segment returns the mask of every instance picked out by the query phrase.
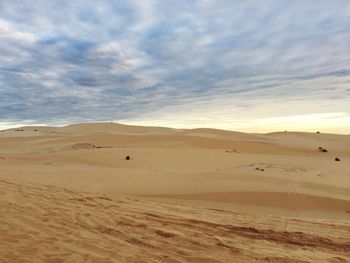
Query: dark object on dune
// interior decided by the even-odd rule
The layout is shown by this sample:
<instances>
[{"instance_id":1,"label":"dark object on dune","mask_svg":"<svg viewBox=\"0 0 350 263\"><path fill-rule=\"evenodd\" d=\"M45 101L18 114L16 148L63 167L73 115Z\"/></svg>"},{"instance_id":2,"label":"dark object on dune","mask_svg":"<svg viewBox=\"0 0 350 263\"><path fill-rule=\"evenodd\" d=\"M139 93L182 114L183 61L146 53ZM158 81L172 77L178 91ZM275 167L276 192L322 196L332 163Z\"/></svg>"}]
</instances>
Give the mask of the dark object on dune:
<instances>
[{"instance_id":1,"label":"dark object on dune","mask_svg":"<svg viewBox=\"0 0 350 263\"><path fill-rule=\"evenodd\" d=\"M318 150L321 152L328 152L328 150L323 148Z\"/></svg>"},{"instance_id":2,"label":"dark object on dune","mask_svg":"<svg viewBox=\"0 0 350 263\"><path fill-rule=\"evenodd\" d=\"M339 161L341 160L337 157L336 156L335 161Z\"/></svg>"},{"instance_id":3,"label":"dark object on dune","mask_svg":"<svg viewBox=\"0 0 350 263\"><path fill-rule=\"evenodd\" d=\"M130 160L130 156L128 154L125 158L125 160Z\"/></svg>"},{"instance_id":4,"label":"dark object on dune","mask_svg":"<svg viewBox=\"0 0 350 263\"><path fill-rule=\"evenodd\" d=\"M37 132L39 130L36 129L33 131Z\"/></svg>"},{"instance_id":5,"label":"dark object on dune","mask_svg":"<svg viewBox=\"0 0 350 263\"><path fill-rule=\"evenodd\" d=\"M319 134L320 132L319 131L315 132Z\"/></svg>"},{"instance_id":6,"label":"dark object on dune","mask_svg":"<svg viewBox=\"0 0 350 263\"><path fill-rule=\"evenodd\" d=\"M232 150L226 150L226 153L238 153L240 152L235 149Z\"/></svg>"}]
</instances>

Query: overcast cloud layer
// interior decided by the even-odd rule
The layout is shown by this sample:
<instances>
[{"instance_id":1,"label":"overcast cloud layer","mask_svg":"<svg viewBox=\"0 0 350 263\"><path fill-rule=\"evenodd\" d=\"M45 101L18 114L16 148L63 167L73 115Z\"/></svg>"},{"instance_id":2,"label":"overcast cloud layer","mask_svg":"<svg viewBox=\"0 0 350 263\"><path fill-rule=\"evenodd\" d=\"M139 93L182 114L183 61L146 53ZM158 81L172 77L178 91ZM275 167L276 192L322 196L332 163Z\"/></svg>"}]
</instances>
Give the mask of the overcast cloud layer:
<instances>
[{"instance_id":1,"label":"overcast cloud layer","mask_svg":"<svg viewBox=\"0 0 350 263\"><path fill-rule=\"evenodd\" d=\"M179 127L212 127L251 131L287 129L309 130L322 128L334 132L350 132L350 0L242 1L225 0L215 1L155 1L101 1L71 0L47 1L0 0L0 123L3 127L17 123L59 124L75 122L114 120L130 123Z\"/></svg>"}]
</instances>

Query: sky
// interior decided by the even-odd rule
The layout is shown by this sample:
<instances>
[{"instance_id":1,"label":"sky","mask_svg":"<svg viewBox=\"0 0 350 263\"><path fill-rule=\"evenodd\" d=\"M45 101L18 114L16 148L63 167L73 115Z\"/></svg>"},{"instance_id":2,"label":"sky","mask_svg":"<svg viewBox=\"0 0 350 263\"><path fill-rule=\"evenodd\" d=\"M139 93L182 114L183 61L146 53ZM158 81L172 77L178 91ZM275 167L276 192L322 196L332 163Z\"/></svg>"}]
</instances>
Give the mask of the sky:
<instances>
[{"instance_id":1,"label":"sky","mask_svg":"<svg viewBox=\"0 0 350 263\"><path fill-rule=\"evenodd\" d=\"M0 129L25 125L61 125L80 122L113 121L130 124L161 126L180 128L208 127L249 132L265 132L286 130L315 131L350 134L350 0L266 0L262 1L218 0L130 0L126 1L88 0L0 0Z\"/></svg>"}]
</instances>

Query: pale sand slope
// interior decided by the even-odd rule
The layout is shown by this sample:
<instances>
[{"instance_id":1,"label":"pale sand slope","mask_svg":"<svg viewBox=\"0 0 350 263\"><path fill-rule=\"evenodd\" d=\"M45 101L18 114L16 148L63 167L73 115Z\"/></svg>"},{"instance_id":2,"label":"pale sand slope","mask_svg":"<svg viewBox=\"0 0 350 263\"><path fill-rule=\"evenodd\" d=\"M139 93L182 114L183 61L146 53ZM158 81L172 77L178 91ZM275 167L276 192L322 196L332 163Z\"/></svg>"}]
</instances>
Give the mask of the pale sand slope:
<instances>
[{"instance_id":1,"label":"pale sand slope","mask_svg":"<svg viewBox=\"0 0 350 263\"><path fill-rule=\"evenodd\" d=\"M257 236L264 237L261 227L276 230L270 223L272 219L276 221L280 231L294 231L291 222L298 222L299 226L316 235L331 237L333 241L340 237L338 232L333 230L328 233L313 220L332 220L331 224L336 226L350 219L350 136L346 135L317 134L292 132L264 134L251 134L209 129L180 130L151 127L139 127L108 123L71 125L63 128L47 127L27 127L0 132L0 180L23 185L30 183L37 185L52 185L45 191L55 191L57 201L63 192L56 186L78 192L90 192L91 196L107 195L111 198L121 198L120 194L138 196L147 211L151 205L163 207L169 213L175 213L175 206L163 202L190 205L187 209L196 218L203 216L209 221L217 219L206 210L199 207L216 208L243 213L267 216L259 223L251 223L258 231ZM283 248L279 252L271 251L277 256L286 255L312 262L310 255L296 251L292 254ZM20 218L28 223L36 221L36 215L28 211L25 216L14 206L13 214L10 218ZM230 221L225 222L225 217L220 218L222 224L240 224L239 218L246 216L229 213ZM40 198L39 194L28 201L34 207L45 201L45 206L56 205L48 200L33 201ZM18 228L16 220L7 220L7 228L2 225L1 229L17 228L19 237L23 234ZM197 255L198 246L187 248L191 255ZM328 149L327 153L318 152L318 146ZM212 234L217 238L225 238L221 232ZM179 207L178 217L187 217ZM68 210L71 205L62 199L61 206L66 205ZM28 194L18 195L19 200L27 198ZM251 245L251 253L260 249ZM124 208L130 206L130 210L134 204L130 201ZM51 231L60 231L53 224ZM128 153L131 157L130 161L124 160ZM100 211L101 220L110 220L101 218L105 211ZM11 193L4 189L5 197ZM339 157L341 161L335 162L334 157ZM70 211L72 217L78 211ZM48 244L47 248L52 250L52 245ZM240 245L232 241L232 246ZM17 186L21 189L28 189L23 186ZM315 225L309 229L310 222ZM53 238L54 232L47 237ZM151 258L144 262L152 262ZM2 212L0 218L5 218ZM3 184L0 189L6 188ZM91 214L99 212L95 210ZM326 226L328 221L323 222Z\"/></svg>"},{"instance_id":2,"label":"pale sand slope","mask_svg":"<svg viewBox=\"0 0 350 263\"><path fill-rule=\"evenodd\" d=\"M109 197L105 195L77 192L51 186L33 185L22 185L0 181L0 262L94 262L140 262L189 262L206 263L235 262L347 262L350 258L350 242L349 237L350 225L349 221L289 219L289 228L286 232L283 218L272 216L258 217L212 209L202 209L159 202L144 201L128 197Z\"/></svg>"},{"instance_id":3,"label":"pale sand slope","mask_svg":"<svg viewBox=\"0 0 350 263\"><path fill-rule=\"evenodd\" d=\"M37 183L58 186L80 191L88 191L109 194L126 194L154 196L180 201L179 198L188 200L213 201L227 209L237 209L248 204L243 210L259 207L264 207L263 211L274 212L289 216L320 216L324 211L326 219L330 216L350 219L350 213L346 213L350 208L350 136L346 135L315 134L289 132L285 133L251 134L209 129L180 130L131 126L107 123L71 125L63 128L43 127L28 127L0 132L0 179L23 183ZM318 146L328 149L327 153L318 152ZM128 153L133 160L127 161L123 160ZM339 157L342 162L335 162L334 157Z\"/></svg>"}]
</instances>

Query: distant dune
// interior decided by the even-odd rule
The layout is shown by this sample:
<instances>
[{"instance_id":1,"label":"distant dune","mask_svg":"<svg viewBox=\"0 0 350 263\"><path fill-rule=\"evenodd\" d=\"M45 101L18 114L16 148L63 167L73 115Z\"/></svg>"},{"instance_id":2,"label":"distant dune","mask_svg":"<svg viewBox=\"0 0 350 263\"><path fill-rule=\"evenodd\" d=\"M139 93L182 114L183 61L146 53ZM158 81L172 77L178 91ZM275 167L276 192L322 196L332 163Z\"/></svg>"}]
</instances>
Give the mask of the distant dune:
<instances>
[{"instance_id":1,"label":"distant dune","mask_svg":"<svg viewBox=\"0 0 350 263\"><path fill-rule=\"evenodd\" d=\"M252 134L212 129L179 129L133 126L111 123L88 123L57 127L23 127L0 132L0 262L236 262L306 262L345 262L350 259L350 135L294 132L280 132L264 134ZM129 154L130 160L124 159Z\"/></svg>"}]
</instances>

